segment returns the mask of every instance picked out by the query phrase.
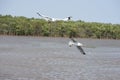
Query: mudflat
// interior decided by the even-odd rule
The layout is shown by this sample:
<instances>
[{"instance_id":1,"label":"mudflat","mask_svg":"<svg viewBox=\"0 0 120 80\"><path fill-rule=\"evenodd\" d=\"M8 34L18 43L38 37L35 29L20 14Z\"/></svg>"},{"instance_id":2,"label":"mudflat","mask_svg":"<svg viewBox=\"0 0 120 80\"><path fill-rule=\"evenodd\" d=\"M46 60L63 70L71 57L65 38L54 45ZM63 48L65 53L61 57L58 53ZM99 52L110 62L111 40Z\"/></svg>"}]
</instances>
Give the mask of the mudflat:
<instances>
[{"instance_id":1,"label":"mudflat","mask_svg":"<svg viewBox=\"0 0 120 80\"><path fill-rule=\"evenodd\" d=\"M22 36L0 36L0 80L119 80L120 78L120 40L108 40L88 39L83 39L77 38L77 40L85 45L84 49L86 53L86 55L82 55L78 49L75 46L71 47L68 46L68 42L71 40L68 38L61 38L41 37L36 37L26 36L28 37Z\"/></svg>"}]
</instances>

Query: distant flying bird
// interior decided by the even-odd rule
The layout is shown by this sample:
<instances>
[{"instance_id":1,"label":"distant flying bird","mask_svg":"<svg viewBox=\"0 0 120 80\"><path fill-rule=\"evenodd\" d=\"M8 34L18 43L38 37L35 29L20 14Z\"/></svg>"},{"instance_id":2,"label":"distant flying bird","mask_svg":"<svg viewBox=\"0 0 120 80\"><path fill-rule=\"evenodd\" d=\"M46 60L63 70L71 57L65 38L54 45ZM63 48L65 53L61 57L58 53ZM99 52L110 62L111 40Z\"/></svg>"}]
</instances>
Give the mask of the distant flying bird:
<instances>
[{"instance_id":1,"label":"distant flying bird","mask_svg":"<svg viewBox=\"0 0 120 80\"><path fill-rule=\"evenodd\" d=\"M54 21L52 22L57 21L67 21L71 20L72 17L70 16L63 19L53 18L51 18L47 16L41 15L41 14L37 12L38 15L42 18L47 21Z\"/></svg>"},{"instance_id":2,"label":"distant flying bird","mask_svg":"<svg viewBox=\"0 0 120 80\"><path fill-rule=\"evenodd\" d=\"M69 42L69 45L70 47L74 45L78 48L83 55L85 55L86 54L82 48L83 44L79 42L78 43L75 39L71 38L69 39L73 40Z\"/></svg>"}]
</instances>

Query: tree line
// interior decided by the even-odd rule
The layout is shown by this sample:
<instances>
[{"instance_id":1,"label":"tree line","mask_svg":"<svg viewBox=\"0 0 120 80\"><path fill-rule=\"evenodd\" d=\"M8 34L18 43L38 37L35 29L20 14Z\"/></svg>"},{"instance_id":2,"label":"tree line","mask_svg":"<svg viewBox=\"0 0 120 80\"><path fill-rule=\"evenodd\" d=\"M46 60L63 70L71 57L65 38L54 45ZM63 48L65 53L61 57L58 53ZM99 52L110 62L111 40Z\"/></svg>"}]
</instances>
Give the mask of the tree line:
<instances>
[{"instance_id":1,"label":"tree line","mask_svg":"<svg viewBox=\"0 0 120 80\"><path fill-rule=\"evenodd\" d=\"M103 23L93 22L85 22L80 20L76 21L66 21L68 22L63 21L49 22L42 19L32 18L27 18L23 16L14 16L14 17L10 15L0 15L0 35L19 35L30 36L28 35L33 36L40 36L57 37L71 37L88 38L97 38L101 39L105 38L106 39L120 39L120 24Z\"/></svg>"}]
</instances>

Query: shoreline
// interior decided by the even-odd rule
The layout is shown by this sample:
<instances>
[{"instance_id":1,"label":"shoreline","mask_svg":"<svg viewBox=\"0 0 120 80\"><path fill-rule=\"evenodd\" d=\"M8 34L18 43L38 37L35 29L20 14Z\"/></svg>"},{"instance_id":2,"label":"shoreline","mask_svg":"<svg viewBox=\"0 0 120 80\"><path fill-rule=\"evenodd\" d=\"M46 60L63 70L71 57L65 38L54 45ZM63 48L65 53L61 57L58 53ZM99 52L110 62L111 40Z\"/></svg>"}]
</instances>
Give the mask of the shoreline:
<instances>
[{"instance_id":1,"label":"shoreline","mask_svg":"<svg viewBox=\"0 0 120 80\"><path fill-rule=\"evenodd\" d=\"M13 37L11 36L16 37L38 37L43 38L41 37L46 38L70 38L68 37L62 37L56 36L58 37L46 36L38 36L26 35L0 35L1 36L9 36ZM89 39L102 40L120 40L120 39L116 39L104 38L99 38L101 39L97 38L84 38L78 37L74 37L72 38L81 39Z\"/></svg>"}]
</instances>

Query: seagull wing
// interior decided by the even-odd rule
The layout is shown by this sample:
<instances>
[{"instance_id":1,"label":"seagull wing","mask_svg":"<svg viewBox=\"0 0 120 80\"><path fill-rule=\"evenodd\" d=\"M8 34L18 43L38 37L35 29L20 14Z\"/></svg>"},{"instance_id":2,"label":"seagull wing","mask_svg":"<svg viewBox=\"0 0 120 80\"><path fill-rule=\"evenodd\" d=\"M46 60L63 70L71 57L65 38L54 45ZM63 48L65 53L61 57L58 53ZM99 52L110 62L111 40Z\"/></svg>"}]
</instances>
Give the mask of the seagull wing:
<instances>
[{"instance_id":1,"label":"seagull wing","mask_svg":"<svg viewBox=\"0 0 120 80\"><path fill-rule=\"evenodd\" d=\"M42 17L44 16L42 15L37 12L38 15Z\"/></svg>"},{"instance_id":2,"label":"seagull wing","mask_svg":"<svg viewBox=\"0 0 120 80\"><path fill-rule=\"evenodd\" d=\"M42 15L41 14L37 12L38 15L46 20L52 21L52 18Z\"/></svg>"},{"instance_id":3,"label":"seagull wing","mask_svg":"<svg viewBox=\"0 0 120 80\"><path fill-rule=\"evenodd\" d=\"M76 46L80 51L84 56L86 54L82 48L81 46Z\"/></svg>"},{"instance_id":4,"label":"seagull wing","mask_svg":"<svg viewBox=\"0 0 120 80\"><path fill-rule=\"evenodd\" d=\"M84 56L86 54L82 48L81 46L76 46L80 51ZM75 43L77 43L77 41L73 38L69 38Z\"/></svg>"},{"instance_id":5,"label":"seagull wing","mask_svg":"<svg viewBox=\"0 0 120 80\"><path fill-rule=\"evenodd\" d=\"M72 41L76 43L77 41L73 38L71 38Z\"/></svg>"}]
</instances>

